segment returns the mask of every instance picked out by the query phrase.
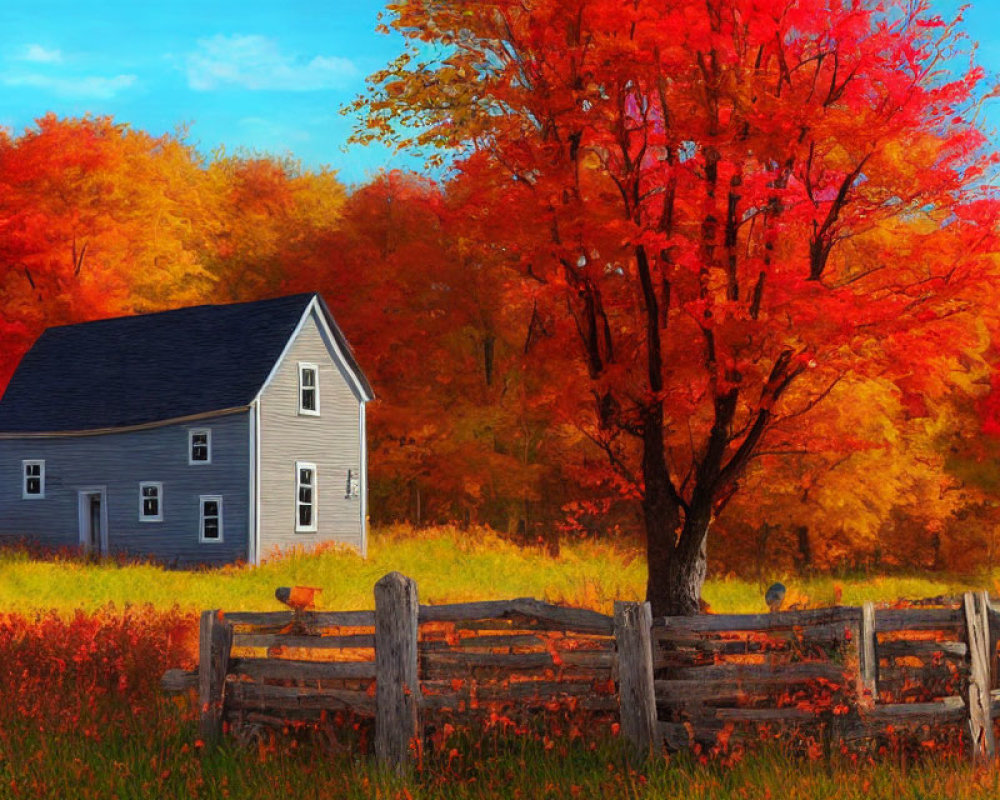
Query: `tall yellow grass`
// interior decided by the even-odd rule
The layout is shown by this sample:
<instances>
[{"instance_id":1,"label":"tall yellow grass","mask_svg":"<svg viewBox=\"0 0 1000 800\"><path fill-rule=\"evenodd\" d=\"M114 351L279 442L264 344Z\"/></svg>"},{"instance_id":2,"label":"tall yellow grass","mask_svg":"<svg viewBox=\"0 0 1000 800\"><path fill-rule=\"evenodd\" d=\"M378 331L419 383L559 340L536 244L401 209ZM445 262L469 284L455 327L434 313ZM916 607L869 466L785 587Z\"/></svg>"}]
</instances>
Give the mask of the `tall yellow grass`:
<instances>
[{"instance_id":1,"label":"tall yellow grass","mask_svg":"<svg viewBox=\"0 0 1000 800\"><path fill-rule=\"evenodd\" d=\"M234 566L195 570L171 570L152 564L91 563L77 559L40 559L18 550L0 551L0 609L17 612L94 610L109 605L150 604L158 608L252 610L280 609L272 593L277 586L295 584L323 587L318 606L329 609L360 609L373 607L372 585L385 573L396 569L416 579L421 603L439 603L527 596L611 613L615 599L642 599L645 587L645 560L639 550L611 543L571 541L564 544L557 558L538 548L521 548L483 528L440 527L416 530L404 525L373 531L367 560L349 549L329 548L310 554L299 552L272 559L259 567ZM801 578L776 574L788 587L786 605L809 607L834 604L839 592L840 604L858 605L865 600L889 600L955 594L969 588L994 588L971 581L916 577ZM737 578L709 579L704 594L713 612L740 613L764 611L764 584Z\"/></svg>"}]
</instances>

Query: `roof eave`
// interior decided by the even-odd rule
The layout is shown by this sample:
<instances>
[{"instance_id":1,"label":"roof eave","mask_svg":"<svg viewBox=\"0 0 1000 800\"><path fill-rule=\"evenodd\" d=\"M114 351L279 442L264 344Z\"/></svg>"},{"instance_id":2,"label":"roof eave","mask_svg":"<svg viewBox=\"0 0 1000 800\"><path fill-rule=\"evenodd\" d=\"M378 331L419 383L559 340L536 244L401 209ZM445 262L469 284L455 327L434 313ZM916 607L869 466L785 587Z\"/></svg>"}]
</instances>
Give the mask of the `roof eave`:
<instances>
[{"instance_id":1,"label":"roof eave","mask_svg":"<svg viewBox=\"0 0 1000 800\"><path fill-rule=\"evenodd\" d=\"M49 438L78 437L138 431L198 421L241 413L250 410L251 404L172 418L128 425L114 426L106 426L99 428L72 430L48 431L0 431L0 440L27 438Z\"/></svg>"}]
</instances>

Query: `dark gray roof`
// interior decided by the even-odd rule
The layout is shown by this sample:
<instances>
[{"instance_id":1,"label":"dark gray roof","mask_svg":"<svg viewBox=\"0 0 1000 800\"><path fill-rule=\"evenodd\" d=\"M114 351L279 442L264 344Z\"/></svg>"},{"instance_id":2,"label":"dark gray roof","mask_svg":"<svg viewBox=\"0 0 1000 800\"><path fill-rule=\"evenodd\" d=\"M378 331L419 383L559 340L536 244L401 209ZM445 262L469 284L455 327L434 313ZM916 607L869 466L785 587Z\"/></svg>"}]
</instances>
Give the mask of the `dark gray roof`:
<instances>
[{"instance_id":1,"label":"dark gray roof","mask_svg":"<svg viewBox=\"0 0 1000 800\"><path fill-rule=\"evenodd\" d=\"M111 319L47 329L21 361L0 402L0 433L53 432L128 426L245 406L255 399L311 301L316 298L346 363L368 400L373 393L322 298L312 293L247 303L190 307L166 312Z\"/></svg>"}]
</instances>

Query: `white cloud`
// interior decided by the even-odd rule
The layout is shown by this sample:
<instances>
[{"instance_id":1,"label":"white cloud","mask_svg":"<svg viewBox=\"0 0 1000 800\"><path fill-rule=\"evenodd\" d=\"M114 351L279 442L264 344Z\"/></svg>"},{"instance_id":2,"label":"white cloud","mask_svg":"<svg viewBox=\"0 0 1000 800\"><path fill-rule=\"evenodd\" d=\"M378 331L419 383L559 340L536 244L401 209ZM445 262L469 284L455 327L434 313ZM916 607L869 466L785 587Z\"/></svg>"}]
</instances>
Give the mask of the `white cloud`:
<instances>
[{"instance_id":1,"label":"white cloud","mask_svg":"<svg viewBox=\"0 0 1000 800\"><path fill-rule=\"evenodd\" d=\"M345 87L357 74L357 67L348 59L335 56L315 56L309 61L281 51L274 40L259 35L218 35L211 38L198 40L198 50L187 55L186 62L189 87L199 91L209 91L229 85L255 90L312 91Z\"/></svg>"},{"instance_id":2,"label":"white cloud","mask_svg":"<svg viewBox=\"0 0 1000 800\"><path fill-rule=\"evenodd\" d=\"M300 143L310 141L312 137L308 131L300 127L289 126L278 121L257 116L250 116L239 119L238 123L240 127L253 135L255 139L263 141L266 148L287 148L290 142Z\"/></svg>"},{"instance_id":3,"label":"white cloud","mask_svg":"<svg viewBox=\"0 0 1000 800\"><path fill-rule=\"evenodd\" d=\"M72 98L111 99L121 91L134 85L137 79L135 75L125 74L108 78L96 76L68 77L55 77L37 74L22 74L20 75L6 75L1 78L3 84L10 87L29 87L51 92L59 96Z\"/></svg>"},{"instance_id":4,"label":"white cloud","mask_svg":"<svg viewBox=\"0 0 1000 800\"><path fill-rule=\"evenodd\" d=\"M35 63L54 64L62 62L63 58L61 51L58 49L49 49L41 45L35 43L26 45L20 60Z\"/></svg>"}]
</instances>

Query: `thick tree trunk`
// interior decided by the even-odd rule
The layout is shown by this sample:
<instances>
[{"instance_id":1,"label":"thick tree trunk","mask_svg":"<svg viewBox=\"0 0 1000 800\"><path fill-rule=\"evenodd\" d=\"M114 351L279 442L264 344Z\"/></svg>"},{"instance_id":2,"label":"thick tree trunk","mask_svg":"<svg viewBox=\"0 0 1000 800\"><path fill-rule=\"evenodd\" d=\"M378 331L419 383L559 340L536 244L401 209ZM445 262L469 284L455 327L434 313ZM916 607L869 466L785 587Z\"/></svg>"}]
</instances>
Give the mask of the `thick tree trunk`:
<instances>
[{"instance_id":1,"label":"thick tree trunk","mask_svg":"<svg viewBox=\"0 0 1000 800\"><path fill-rule=\"evenodd\" d=\"M653 616L671 615L673 589L671 585L674 557L674 541L676 537L676 524L650 519L648 512L645 519L646 535L647 573L647 584L646 599L650 603Z\"/></svg>"},{"instance_id":2,"label":"thick tree trunk","mask_svg":"<svg viewBox=\"0 0 1000 800\"><path fill-rule=\"evenodd\" d=\"M694 615L701 612L701 595L707 572L707 536L704 536L697 550L692 554L683 558L679 557L675 558L671 566L669 583L670 589L668 608L664 613L668 615Z\"/></svg>"},{"instance_id":3,"label":"thick tree trunk","mask_svg":"<svg viewBox=\"0 0 1000 800\"><path fill-rule=\"evenodd\" d=\"M681 529L679 507L668 498L651 498L648 484L643 503L647 540L648 583L646 599L650 602L654 616L694 615L700 612L701 594L707 571L707 534L712 515L708 509L697 509L688 514Z\"/></svg>"},{"instance_id":4,"label":"thick tree trunk","mask_svg":"<svg viewBox=\"0 0 1000 800\"><path fill-rule=\"evenodd\" d=\"M663 410L661 405L650 405L643 415L643 452L642 471L644 486L642 505L646 535L647 567L647 597L654 616L671 615L673 589L671 585L679 531L681 527L681 508L668 473L663 442ZM660 387L659 378L651 371L651 386Z\"/></svg>"},{"instance_id":5,"label":"thick tree trunk","mask_svg":"<svg viewBox=\"0 0 1000 800\"><path fill-rule=\"evenodd\" d=\"M707 535L712 519L711 501L707 495L696 490L686 514L683 528L679 537L671 569L671 591L668 614L677 615L691 615L700 613L701 594L707 571Z\"/></svg>"}]
</instances>

